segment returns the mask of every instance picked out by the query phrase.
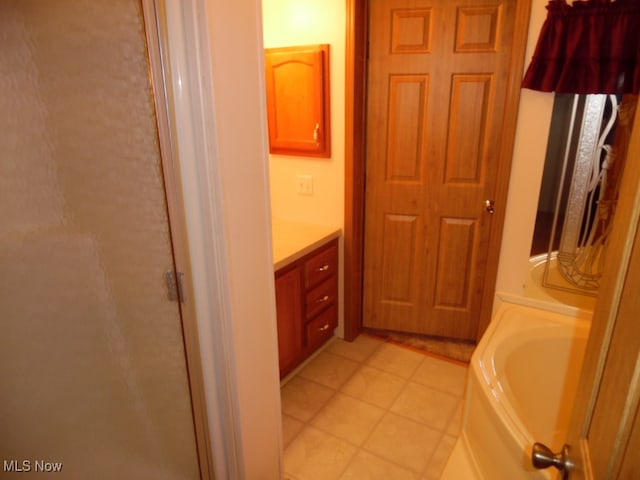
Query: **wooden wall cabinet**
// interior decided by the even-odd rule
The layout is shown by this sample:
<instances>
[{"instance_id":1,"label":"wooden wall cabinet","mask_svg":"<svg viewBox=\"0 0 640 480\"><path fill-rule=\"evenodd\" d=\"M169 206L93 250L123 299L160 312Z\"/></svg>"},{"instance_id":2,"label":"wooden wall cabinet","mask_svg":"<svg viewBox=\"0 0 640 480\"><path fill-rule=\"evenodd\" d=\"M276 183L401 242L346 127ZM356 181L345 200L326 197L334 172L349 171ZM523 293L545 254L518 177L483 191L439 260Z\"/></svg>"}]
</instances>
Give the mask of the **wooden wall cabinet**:
<instances>
[{"instance_id":1,"label":"wooden wall cabinet","mask_svg":"<svg viewBox=\"0 0 640 480\"><path fill-rule=\"evenodd\" d=\"M333 332L338 323L338 240L334 239L293 263L277 271L275 279L280 371L280 377L283 378L333 336Z\"/></svg>"},{"instance_id":2,"label":"wooden wall cabinet","mask_svg":"<svg viewBox=\"0 0 640 480\"><path fill-rule=\"evenodd\" d=\"M322 157L330 157L331 153L330 141L329 44L265 49L267 104L270 152L276 154Z\"/></svg>"}]
</instances>

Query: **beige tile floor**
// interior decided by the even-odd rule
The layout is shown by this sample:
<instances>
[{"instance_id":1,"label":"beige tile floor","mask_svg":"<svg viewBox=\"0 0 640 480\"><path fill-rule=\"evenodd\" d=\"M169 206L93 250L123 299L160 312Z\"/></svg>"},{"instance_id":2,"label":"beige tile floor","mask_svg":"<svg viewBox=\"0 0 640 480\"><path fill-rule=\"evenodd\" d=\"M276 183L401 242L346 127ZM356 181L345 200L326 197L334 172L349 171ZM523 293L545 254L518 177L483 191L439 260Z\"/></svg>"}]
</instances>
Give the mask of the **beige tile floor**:
<instances>
[{"instance_id":1,"label":"beige tile floor","mask_svg":"<svg viewBox=\"0 0 640 480\"><path fill-rule=\"evenodd\" d=\"M299 372L285 383L281 389L285 476L288 480L437 480L459 434L467 369L464 364L449 361L370 336L361 335L352 343L336 339Z\"/></svg>"}]
</instances>

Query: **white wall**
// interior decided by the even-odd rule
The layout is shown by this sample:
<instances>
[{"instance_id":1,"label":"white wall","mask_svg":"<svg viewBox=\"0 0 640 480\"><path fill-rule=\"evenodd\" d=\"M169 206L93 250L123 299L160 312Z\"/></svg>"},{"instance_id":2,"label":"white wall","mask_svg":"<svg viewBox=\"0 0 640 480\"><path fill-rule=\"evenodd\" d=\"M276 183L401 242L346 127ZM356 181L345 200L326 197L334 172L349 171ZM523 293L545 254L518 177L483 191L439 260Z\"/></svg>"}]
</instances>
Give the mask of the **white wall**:
<instances>
[{"instance_id":1,"label":"white wall","mask_svg":"<svg viewBox=\"0 0 640 480\"><path fill-rule=\"evenodd\" d=\"M177 120L177 134L197 313L210 434L217 478L252 479L279 479L282 474L281 416L269 195L266 113L260 0L195 0L190 2L166 1L169 35L172 89Z\"/></svg>"},{"instance_id":2,"label":"white wall","mask_svg":"<svg viewBox=\"0 0 640 480\"><path fill-rule=\"evenodd\" d=\"M342 227L344 222L344 157L345 71L346 4L344 0L263 0L263 21L264 43L266 48L312 44L330 44L331 158L300 157L281 155L270 155L270 165L272 216L290 220L308 222ZM298 195L295 190L297 174L312 175L314 191L312 196Z\"/></svg>"},{"instance_id":3,"label":"white wall","mask_svg":"<svg viewBox=\"0 0 640 480\"><path fill-rule=\"evenodd\" d=\"M346 4L344 0L262 0L263 12L263 35L265 48L313 44L330 44L330 100L331 154L330 158L301 157L284 155L270 155L270 183L272 216L282 219L344 228L344 181L345 161L344 157L345 127L345 54L346 22ZM298 174L311 175L313 179L313 195L309 196L296 194L296 178ZM344 295L341 287L340 296L339 323L335 334L342 338L344 330ZM344 277L343 244L340 240L340 250L339 281L342 286Z\"/></svg>"},{"instance_id":4,"label":"white wall","mask_svg":"<svg viewBox=\"0 0 640 480\"><path fill-rule=\"evenodd\" d=\"M553 103L553 94L523 89L521 95L513 157L506 213L496 287L496 291L519 295L523 294L534 227L539 193L543 170ZM541 27L546 17L546 0L533 0L525 64L526 69L533 53Z\"/></svg>"},{"instance_id":5,"label":"white wall","mask_svg":"<svg viewBox=\"0 0 640 480\"><path fill-rule=\"evenodd\" d=\"M229 265L229 287L235 335L235 369L246 479L279 477L281 448L280 435L281 425L277 351L277 335L269 205L265 99L260 0L231 1L225 0L209 0L208 20L213 71L216 123L227 253Z\"/></svg>"}]
</instances>

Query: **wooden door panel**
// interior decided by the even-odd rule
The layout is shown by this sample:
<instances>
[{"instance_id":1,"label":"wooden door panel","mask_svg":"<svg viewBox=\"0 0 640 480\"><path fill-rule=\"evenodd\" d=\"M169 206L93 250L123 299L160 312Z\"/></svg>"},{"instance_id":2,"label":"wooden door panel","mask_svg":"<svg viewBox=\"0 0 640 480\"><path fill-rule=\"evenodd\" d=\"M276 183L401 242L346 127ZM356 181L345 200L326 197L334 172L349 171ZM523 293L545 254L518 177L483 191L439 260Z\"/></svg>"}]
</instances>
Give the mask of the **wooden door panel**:
<instances>
[{"instance_id":1,"label":"wooden door panel","mask_svg":"<svg viewBox=\"0 0 640 480\"><path fill-rule=\"evenodd\" d=\"M403 213L402 204L395 212L383 215L378 218L380 224L374 228L382 232L381 237L370 247L374 255L380 258L380 262L375 265L369 276L365 277L365 289L372 291L374 296L380 299L375 309L366 310L366 315L375 320L375 328L390 329L394 327L393 323L387 323L389 319L400 317L412 321L412 313L418 306L424 289L413 280L416 275L416 270L425 263L426 238L423 216Z\"/></svg>"},{"instance_id":2,"label":"wooden door panel","mask_svg":"<svg viewBox=\"0 0 640 480\"><path fill-rule=\"evenodd\" d=\"M495 52L497 48L498 30L501 25L500 18L502 9L501 5L490 5L486 6L457 7L457 13L455 47L455 51L459 53L472 53Z\"/></svg>"},{"instance_id":3,"label":"wooden door panel","mask_svg":"<svg viewBox=\"0 0 640 480\"><path fill-rule=\"evenodd\" d=\"M424 143L429 80L428 75L395 75L389 78L389 93L387 117L388 119L386 163L387 167L386 177L388 181L421 181L424 161Z\"/></svg>"},{"instance_id":4,"label":"wooden door panel","mask_svg":"<svg viewBox=\"0 0 640 480\"><path fill-rule=\"evenodd\" d=\"M474 247L476 243L477 229L477 222L471 219L449 218L442 218L439 235L440 239L437 257L437 268L435 288L434 308L439 309L462 309L467 310L470 306L470 268L474 260Z\"/></svg>"},{"instance_id":5,"label":"wooden door panel","mask_svg":"<svg viewBox=\"0 0 640 480\"><path fill-rule=\"evenodd\" d=\"M626 446L626 452L629 452L621 460L620 472L617 478L624 479L635 479L640 478L640 461L636 452L640 451L640 410L636 410L635 416L629 437L629 440Z\"/></svg>"},{"instance_id":6,"label":"wooden door panel","mask_svg":"<svg viewBox=\"0 0 640 480\"><path fill-rule=\"evenodd\" d=\"M390 214L385 216L384 235L382 245L382 285L381 294L384 302L392 302L411 303L415 302L415 295L411 278L412 266L416 261L416 248L419 217L411 215Z\"/></svg>"},{"instance_id":7,"label":"wooden door panel","mask_svg":"<svg viewBox=\"0 0 640 480\"><path fill-rule=\"evenodd\" d=\"M407 8L409 9L396 9L392 13L391 53L430 53L432 24L431 19L432 8L416 9Z\"/></svg>"},{"instance_id":8,"label":"wooden door panel","mask_svg":"<svg viewBox=\"0 0 640 480\"><path fill-rule=\"evenodd\" d=\"M449 0L384 0L370 2L370 49L368 90L365 243L364 326L467 339L475 338L482 299L482 286L492 219L484 210L484 200L493 198L496 186L499 146L511 51L510 36L515 20L515 0L463 0L457 5Z\"/></svg>"},{"instance_id":9,"label":"wooden door panel","mask_svg":"<svg viewBox=\"0 0 640 480\"><path fill-rule=\"evenodd\" d=\"M488 136L487 119L491 118L491 111L492 75L484 74L478 75L456 74L452 78L451 99L451 104L449 116L449 133L447 141L447 149L445 173L445 183L483 183L483 166L486 162L486 150L491 140Z\"/></svg>"}]
</instances>

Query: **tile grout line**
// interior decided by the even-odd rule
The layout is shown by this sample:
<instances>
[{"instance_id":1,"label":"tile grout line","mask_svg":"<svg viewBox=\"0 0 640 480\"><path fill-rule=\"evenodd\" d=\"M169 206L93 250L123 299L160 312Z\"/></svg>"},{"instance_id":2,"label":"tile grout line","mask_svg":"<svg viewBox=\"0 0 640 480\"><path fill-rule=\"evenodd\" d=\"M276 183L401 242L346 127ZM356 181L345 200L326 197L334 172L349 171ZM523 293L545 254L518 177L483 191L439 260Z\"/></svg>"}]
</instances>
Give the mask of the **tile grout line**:
<instances>
[{"instance_id":1,"label":"tile grout line","mask_svg":"<svg viewBox=\"0 0 640 480\"><path fill-rule=\"evenodd\" d=\"M326 385L313 379L299 375L302 372L297 372L296 376L306 381L330 390L331 394L317 411L310 417L304 421L283 412L283 414L301 423L300 429L294 436L290 438L285 449L289 448L305 429L312 428L335 439L352 446L355 450L337 478L341 478L355 461L360 452L364 452L392 465L420 476L421 480L425 478L430 468L435 455L445 439L449 437L455 438L460 433L450 434L451 424L464 400L464 391L457 394L417 381L415 376L425 360L421 359L413 369L408 377L401 376L381 369L368 363L384 344L388 344L448 363L468 368L466 363L444 358L439 355L383 338L366 334L364 335L381 342L361 359L356 359L343 353L325 350L326 354L355 363L356 367L351 374L335 387ZM380 424L388 415L395 415L413 423L427 428L438 433L439 439L434 449L430 453L423 470L419 472L408 466L387 458L367 449L365 445ZM325 408L334 400L339 394L382 410L382 414L372 427L359 445L338 436L312 423ZM438 393L447 395L456 400L456 407L450 412L442 430L391 410L407 387L411 383ZM343 391L343 389L365 366L369 368L393 377L402 381L402 385L386 407L374 404ZM285 477L294 480L299 480L297 476L286 472L285 466Z\"/></svg>"}]
</instances>

